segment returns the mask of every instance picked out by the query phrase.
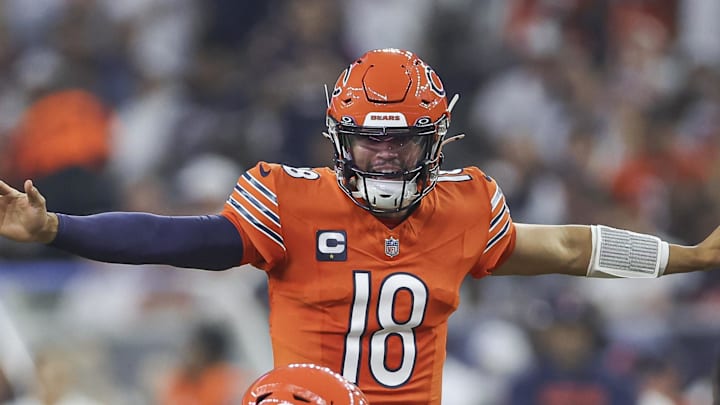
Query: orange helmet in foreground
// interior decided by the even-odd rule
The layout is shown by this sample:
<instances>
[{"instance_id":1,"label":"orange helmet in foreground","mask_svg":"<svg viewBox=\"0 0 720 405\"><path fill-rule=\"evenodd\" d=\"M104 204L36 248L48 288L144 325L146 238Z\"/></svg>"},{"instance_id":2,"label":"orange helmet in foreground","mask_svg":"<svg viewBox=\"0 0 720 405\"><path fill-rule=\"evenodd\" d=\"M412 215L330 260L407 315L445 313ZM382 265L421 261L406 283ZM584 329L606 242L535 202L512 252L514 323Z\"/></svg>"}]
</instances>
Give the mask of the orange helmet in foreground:
<instances>
[{"instance_id":1,"label":"orange helmet in foreground","mask_svg":"<svg viewBox=\"0 0 720 405\"><path fill-rule=\"evenodd\" d=\"M328 368L310 364L293 364L276 368L259 377L247 390L242 401L242 405L260 405L264 404L291 405L299 404L308 405L369 405L368 401L359 388Z\"/></svg>"}]
</instances>

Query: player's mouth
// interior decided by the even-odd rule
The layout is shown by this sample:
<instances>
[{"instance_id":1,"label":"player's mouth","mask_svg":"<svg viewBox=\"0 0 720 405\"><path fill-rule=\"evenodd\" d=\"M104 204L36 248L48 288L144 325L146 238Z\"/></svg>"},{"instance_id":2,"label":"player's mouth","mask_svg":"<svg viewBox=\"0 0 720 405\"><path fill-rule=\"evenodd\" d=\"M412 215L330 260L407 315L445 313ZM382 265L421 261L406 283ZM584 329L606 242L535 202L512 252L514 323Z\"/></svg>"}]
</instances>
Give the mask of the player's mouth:
<instances>
[{"instance_id":1,"label":"player's mouth","mask_svg":"<svg viewBox=\"0 0 720 405\"><path fill-rule=\"evenodd\" d=\"M403 171L402 167L400 165L388 164L380 164L382 165L377 165L372 167L372 171L378 173L389 174L394 173L398 173Z\"/></svg>"}]
</instances>

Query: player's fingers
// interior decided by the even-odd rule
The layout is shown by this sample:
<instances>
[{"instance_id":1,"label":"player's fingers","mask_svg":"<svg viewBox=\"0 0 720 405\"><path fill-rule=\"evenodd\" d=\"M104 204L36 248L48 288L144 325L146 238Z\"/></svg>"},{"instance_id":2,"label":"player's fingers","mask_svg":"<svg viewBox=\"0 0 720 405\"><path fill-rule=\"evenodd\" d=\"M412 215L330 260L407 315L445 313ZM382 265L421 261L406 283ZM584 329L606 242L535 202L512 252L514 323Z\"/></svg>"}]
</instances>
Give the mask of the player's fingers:
<instances>
[{"instance_id":1,"label":"player's fingers","mask_svg":"<svg viewBox=\"0 0 720 405\"><path fill-rule=\"evenodd\" d=\"M24 184L25 193L27 194L29 203L34 206L42 205L44 202L44 197L40 193L38 189L34 186L31 180L26 180Z\"/></svg>"},{"instance_id":2,"label":"player's fingers","mask_svg":"<svg viewBox=\"0 0 720 405\"><path fill-rule=\"evenodd\" d=\"M15 194L20 192L16 190L1 180L0 181L0 196L9 196Z\"/></svg>"}]
</instances>

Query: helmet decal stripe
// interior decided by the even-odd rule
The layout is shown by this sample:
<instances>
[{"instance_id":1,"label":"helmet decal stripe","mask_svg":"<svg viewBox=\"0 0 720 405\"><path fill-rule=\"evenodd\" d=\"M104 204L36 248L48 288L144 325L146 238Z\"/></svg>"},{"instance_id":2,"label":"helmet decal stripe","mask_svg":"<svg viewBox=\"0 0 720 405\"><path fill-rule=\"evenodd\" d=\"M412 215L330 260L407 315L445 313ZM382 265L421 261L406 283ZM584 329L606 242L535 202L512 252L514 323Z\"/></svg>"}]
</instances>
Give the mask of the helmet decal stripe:
<instances>
[{"instance_id":1,"label":"helmet decal stripe","mask_svg":"<svg viewBox=\"0 0 720 405\"><path fill-rule=\"evenodd\" d=\"M444 97L446 93L443 85L438 76L435 72L431 67L426 65L425 68L425 72L429 85L433 92L442 97Z\"/></svg>"}]
</instances>

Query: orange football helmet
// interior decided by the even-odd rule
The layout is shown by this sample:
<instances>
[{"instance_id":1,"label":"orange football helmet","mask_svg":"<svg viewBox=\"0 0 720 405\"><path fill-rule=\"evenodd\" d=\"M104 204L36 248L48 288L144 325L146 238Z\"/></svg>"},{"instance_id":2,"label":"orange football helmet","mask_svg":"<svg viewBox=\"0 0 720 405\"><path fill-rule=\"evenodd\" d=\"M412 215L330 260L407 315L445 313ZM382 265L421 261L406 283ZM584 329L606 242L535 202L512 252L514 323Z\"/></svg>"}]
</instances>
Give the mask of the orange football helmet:
<instances>
[{"instance_id":1,"label":"orange football helmet","mask_svg":"<svg viewBox=\"0 0 720 405\"><path fill-rule=\"evenodd\" d=\"M260 405L265 404L288 405L369 405L368 401L359 388L328 368L311 364L293 364L276 368L259 377L247 390L242 401L242 405Z\"/></svg>"},{"instance_id":2,"label":"orange football helmet","mask_svg":"<svg viewBox=\"0 0 720 405\"><path fill-rule=\"evenodd\" d=\"M376 213L399 212L416 204L435 186L442 158L441 151L449 125L452 106L456 100L448 104L445 90L440 79L433 69L411 52L397 49L383 49L370 51L355 61L341 73L328 100L327 119L328 135L335 147L334 161L339 185L357 205ZM363 150L371 152L376 157L362 159Z\"/></svg>"}]
</instances>

